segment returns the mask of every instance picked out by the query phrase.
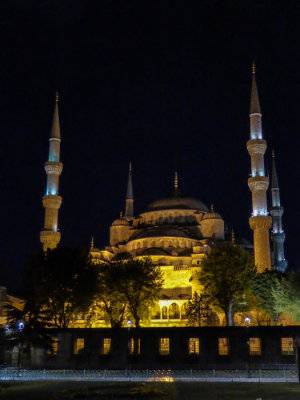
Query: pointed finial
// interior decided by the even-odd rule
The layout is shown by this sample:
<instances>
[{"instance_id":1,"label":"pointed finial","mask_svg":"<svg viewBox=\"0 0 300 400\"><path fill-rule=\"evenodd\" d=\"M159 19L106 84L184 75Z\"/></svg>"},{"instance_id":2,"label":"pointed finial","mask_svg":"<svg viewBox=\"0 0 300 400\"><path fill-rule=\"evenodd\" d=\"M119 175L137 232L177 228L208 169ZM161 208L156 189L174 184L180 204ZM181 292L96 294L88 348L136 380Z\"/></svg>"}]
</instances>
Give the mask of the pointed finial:
<instances>
[{"instance_id":1,"label":"pointed finial","mask_svg":"<svg viewBox=\"0 0 300 400\"><path fill-rule=\"evenodd\" d=\"M123 214L121 210L120 212L120 218L122 219L123 218Z\"/></svg>"},{"instance_id":2,"label":"pointed finial","mask_svg":"<svg viewBox=\"0 0 300 400\"><path fill-rule=\"evenodd\" d=\"M179 190L178 189L178 174L176 170L175 172L174 185L175 191Z\"/></svg>"},{"instance_id":3,"label":"pointed finial","mask_svg":"<svg viewBox=\"0 0 300 400\"><path fill-rule=\"evenodd\" d=\"M132 165L130 161L129 164L129 172L132 172Z\"/></svg>"},{"instance_id":4,"label":"pointed finial","mask_svg":"<svg viewBox=\"0 0 300 400\"><path fill-rule=\"evenodd\" d=\"M235 243L235 234L233 228L231 234L232 243Z\"/></svg>"},{"instance_id":5,"label":"pointed finial","mask_svg":"<svg viewBox=\"0 0 300 400\"><path fill-rule=\"evenodd\" d=\"M57 89L56 91L56 103L60 102L59 101L59 95Z\"/></svg>"},{"instance_id":6,"label":"pointed finial","mask_svg":"<svg viewBox=\"0 0 300 400\"><path fill-rule=\"evenodd\" d=\"M252 84L251 93L250 110L250 114L258 113L259 115L261 112L260 105L257 87L256 81L255 68L255 64L253 61L252 66Z\"/></svg>"},{"instance_id":7,"label":"pointed finial","mask_svg":"<svg viewBox=\"0 0 300 400\"><path fill-rule=\"evenodd\" d=\"M276 168L275 156L275 152L273 148L272 153L272 172L271 185L271 189L279 189L279 185L278 180Z\"/></svg>"},{"instance_id":8,"label":"pointed finial","mask_svg":"<svg viewBox=\"0 0 300 400\"><path fill-rule=\"evenodd\" d=\"M92 235L91 242L91 250L95 249L94 248L94 238Z\"/></svg>"},{"instance_id":9,"label":"pointed finial","mask_svg":"<svg viewBox=\"0 0 300 400\"><path fill-rule=\"evenodd\" d=\"M214 213L214 207L212 203L211 206L211 213Z\"/></svg>"}]
</instances>

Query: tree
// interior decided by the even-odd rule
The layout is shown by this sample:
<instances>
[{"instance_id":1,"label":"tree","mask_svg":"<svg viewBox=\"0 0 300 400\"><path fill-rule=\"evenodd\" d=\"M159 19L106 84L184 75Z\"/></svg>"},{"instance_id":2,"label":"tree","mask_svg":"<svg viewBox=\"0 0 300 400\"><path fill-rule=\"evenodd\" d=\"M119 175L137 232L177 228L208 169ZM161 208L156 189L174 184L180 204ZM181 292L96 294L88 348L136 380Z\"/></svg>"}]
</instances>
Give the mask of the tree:
<instances>
[{"instance_id":1,"label":"tree","mask_svg":"<svg viewBox=\"0 0 300 400\"><path fill-rule=\"evenodd\" d=\"M209 309L207 301L207 296L203 295L204 294L200 295L196 292L195 291L192 297L188 302L187 307L186 314L190 326L200 326L204 324L207 324L207 320L209 315Z\"/></svg>"},{"instance_id":2,"label":"tree","mask_svg":"<svg viewBox=\"0 0 300 400\"><path fill-rule=\"evenodd\" d=\"M4 331L4 338L5 346L10 349L17 347L18 349L18 359L17 363L19 368L21 368L22 359L24 354L30 359L32 348L41 348L52 351L53 340L44 328L45 328L44 320L40 318L40 313L32 312L27 303L23 309L19 309L9 304L6 307L7 324ZM37 316L39 313L39 319Z\"/></svg>"},{"instance_id":3,"label":"tree","mask_svg":"<svg viewBox=\"0 0 300 400\"><path fill-rule=\"evenodd\" d=\"M92 303L96 294L97 288L97 270L93 264L87 251L81 248L61 247L51 250L49 250L45 253L41 251L31 256L24 269L24 286L27 290L27 306L33 314L38 312L40 319L43 319L48 326L53 326L62 328L66 328L77 313L86 312Z\"/></svg>"},{"instance_id":4,"label":"tree","mask_svg":"<svg viewBox=\"0 0 300 400\"><path fill-rule=\"evenodd\" d=\"M117 263L111 262L113 263L102 263L98 268L98 292L96 301L93 306L93 311L96 315L101 312L103 305L105 310L107 318L109 321L112 327L122 327L125 316L126 304L124 296L120 291L122 275L121 274L123 270L119 265L123 266L121 262Z\"/></svg>"},{"instance_id":5,"label":"tree","mask_svg":"<svg viewBox=\"0 0 300 400\"><path fill-rule=\"evenodd\" d=\"M144 258L142 259L131 260L121 263L116 263L118 268L120 269L120 286L119 291L124 297L128 312L134 320L135 326L140 327L140 320L149 318L150 312L150 308L159 297L162 288L163 282L162 274L159 267L155 266L150 258Z\"/></svg>"},{"instance_id":6,"label":"tree","mask_svg":"<svg viewBox=\"0 0 300 400\"><path fill-rule=\"evenodd\" d=\"M154 265L150 258L139 259L124 261L120 261L104 264L100 267L100 286L99 295L105 306L106 312L108 313L112 326L121 326L126 312L127 316L133 319L136 327L140 327L140 323L141 319L148 319L150 312L150 308L158 298L162 287L163 282L162 275L159 268Z\"/></svg>"},{"instance_id":7,"label":"tree","mask_svg":"<svg viewBox=\"0 0 300 400\"><path fill-rule=\"evenodd\" d=\"M247 297L250 291L252 280L256 272L252 256L243 249L232 243L224 243L219 246L213 247L208 255L202 260L201 267L199 274L199 281L203 286L204 292L207 296L209 304L221 309L225 314L227 326L232 326L234 319L234 313L241 307L245 306L247 302Z\"/></svg>"},{"instance_id":8,"label":"tree","mask_svg":"<svg viewBox=\"0 0 300 400\"><path fill-rule=\"evenodd\" d=\"M282 279L281 281L277 281L275 285L272 289L272 295L274 299L274 310L278 313L280 313L291 316L296 322L300 322L300 271L289 273L287 279Z\"/></svg>"},{"instance_id":9,"label":"tree","mask_svg":"<svg viewBox=\"0 0 300 400\"><path fill-rule=\"evenodd\" d=\"M272 289L277 287L277 283L281 282L284 278L283 273L277 270L267 270L262 273L255 275L253 279L252 292L256 299L256 305L257 309L262 311L268 314L273 321L274 325L277 325L279 316L279 312L275 310L275 300L272 294Z\"/></svg>"}]
</instances>

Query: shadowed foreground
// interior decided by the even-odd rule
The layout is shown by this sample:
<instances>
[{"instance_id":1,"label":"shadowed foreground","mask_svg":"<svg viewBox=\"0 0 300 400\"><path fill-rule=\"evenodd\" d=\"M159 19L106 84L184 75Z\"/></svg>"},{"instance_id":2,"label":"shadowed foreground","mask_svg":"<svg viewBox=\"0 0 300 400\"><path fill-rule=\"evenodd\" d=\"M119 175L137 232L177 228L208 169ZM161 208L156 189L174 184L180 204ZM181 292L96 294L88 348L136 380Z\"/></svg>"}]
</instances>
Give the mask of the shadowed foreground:
<instances>
[{"instance_id":1,"label":"shadowed foreground","mask_svg":"<svg viewBox=\"0 0 300 400\"><path fill-rule=\"evenodd\" d=\"M119 399L146 399L150 400L155 399L175 400L179 399L192 400L196 399L215 400L254 400L258 399L267 400L300 400L300 384L296 383L174 383L170 382L162 383L107 383L99 384L84 382L79 383L73 382L28 382L24 383L16 382L6 382L0 384L0 399L10 400L8 399L29 400L33 399L46 400L75 399L79 400L84 399L94 400Z\"/></svg>"}]
</instances>

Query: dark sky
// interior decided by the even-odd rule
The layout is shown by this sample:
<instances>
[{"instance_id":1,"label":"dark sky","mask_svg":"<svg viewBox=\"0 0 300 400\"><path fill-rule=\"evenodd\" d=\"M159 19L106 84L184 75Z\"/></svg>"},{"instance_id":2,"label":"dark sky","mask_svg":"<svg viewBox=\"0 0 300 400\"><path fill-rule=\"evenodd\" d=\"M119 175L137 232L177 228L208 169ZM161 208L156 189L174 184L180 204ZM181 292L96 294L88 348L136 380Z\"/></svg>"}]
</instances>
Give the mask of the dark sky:
<instances>
[{"instance_id":1,"label":"dark sky","mask_svg":"<svg viewBox=\"0 0 300 400\"><path fill-rule=\"evenodd\" d=\"M299 22L296 17L297 1L203 1L83 0L15 1L1 2L0 17L1 40L0 44L1 190L1 261L8 263L11 272L10 286L18 287L21 268L27 255L39 246L39 233L43 225L44 214L41 199L45 191L46 179L43 166L48 154L48 139L57 87L60 93L61 155L64 168L60 181L60 193L64 199L59 216L59 226L62 233L62 243L88 245L93 234L98 248L108 243L109 226L124 208L128 163L132 161L136 212L142 211L153 200L166 195L172 190L174 171L178 169L180 190L184 194L198 198L208 205L212 203L239 237L253 238L247 221L251 211L251 196L247 184L250 168L250 158L245 147L249 136L249 105L252 59L256 60L258 85L263 115L264 136L268 142L266 166L269 172L271 148L275 147L282 203L285 208L283 220L286 237L286 257L292 267L299 267L299 131L297 97L299 89L299 66L296 62L299 49Z\"/></svg>"}]
</instances>

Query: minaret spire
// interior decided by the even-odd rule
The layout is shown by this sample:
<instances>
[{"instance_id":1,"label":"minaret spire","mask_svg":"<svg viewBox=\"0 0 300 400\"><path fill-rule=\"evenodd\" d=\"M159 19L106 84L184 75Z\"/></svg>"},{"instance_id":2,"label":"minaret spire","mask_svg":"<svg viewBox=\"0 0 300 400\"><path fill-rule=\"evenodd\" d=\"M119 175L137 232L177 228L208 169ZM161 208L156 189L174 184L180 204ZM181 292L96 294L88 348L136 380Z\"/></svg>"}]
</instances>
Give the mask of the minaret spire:
<instances>
[{"instance_id":1,"label":"minaret spire","mask_svg":"<svg viewBox=\"0 0 300 400\"><path fill-rule=\"evenodd\" d=\"M178 175L177 171L175 171L174 182L174 190L176 191L180 190L178 188Z\"/></svg>"},{"instance_id":2,"label":"minaret spire","mask_svg":"<svg viewBox=\"0 0 300 400\"><path fill-rule=\"evenodd\" d=\"M125 217L125 218L130 221L134 219L133 210L134 199L133 195L132 176L132 165L130 161L129 166L128 182L127 187L126 202Z\"/></svg>"},{"instance_id":3,"label":"minaret spire","mask_svg":"<svg viewBox=\"0 0 300 400\"><path fill-rule=\"evenodd\" d=\"M262 126L262 118L257 87L256 83L255 64L252 64L252 85L250 111L250 139L247 143L247 149L251 157L251 176L248 180L248 185L252 193L252 215L249 220L250 227L254 232L254 248L255 262L258 272L262 272L267 269L271 268L269 232L271 225L271 218L268 214L266 192L269 185L269 178L265 175L264 156L267 146L267 142L263 139Z\"/></svg>"},{"instance_id":4,"label":"minaret spire","mask_svg":"<svg viewBox=\"0 0 300 400\"><path fill-rule=\"evenodd\" d=\"M261 110L260 105L258 93L256 81L255 62L253 62L252 67L252 87L251 94L250 111L250 115L256 113L261 114Z\"/></svg>"},{"instance_id":5,"label":"minaret spire","mask_svg":"<svg viewBox=\"0 0 300 400\"><path fill-rule=\"evenodd\" d=\"M47 180L46 193L43 197L43 205L45 209L45 215L44 228L40 233L40 240L43 245L43 251L57 247L61 236L58 230L58 211L62 202L62 197L58 195L59 185L59 177L63 169L63 165L60 161L60 144L61 140L60 135L59 114L58 105L58 93L56 93L56 100L49 142L49 155L48 160L45 164L45 169L47 176Z\"/></svg>"},{"instance_id":6,"label":"minaret spire","mask_svg":"<svg viewBox=\"0 0 300 400\"><path fill-rule=\"evenodd\" d=\"M285 234L282 227L282 217L284 209L281 207L280 196L280 192L276 168L275 157L275 153L273 149L272 156L272 173L271 190L272 196L272 207L270 213L272 216L272 233L271 237L273 245L274 261L274 267L280 271L284 271L287 267L287 262L284 257L284 248Z\"/></svg>"}]
</instances>

